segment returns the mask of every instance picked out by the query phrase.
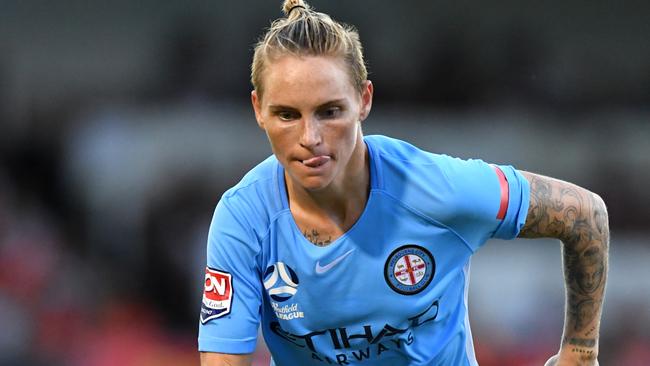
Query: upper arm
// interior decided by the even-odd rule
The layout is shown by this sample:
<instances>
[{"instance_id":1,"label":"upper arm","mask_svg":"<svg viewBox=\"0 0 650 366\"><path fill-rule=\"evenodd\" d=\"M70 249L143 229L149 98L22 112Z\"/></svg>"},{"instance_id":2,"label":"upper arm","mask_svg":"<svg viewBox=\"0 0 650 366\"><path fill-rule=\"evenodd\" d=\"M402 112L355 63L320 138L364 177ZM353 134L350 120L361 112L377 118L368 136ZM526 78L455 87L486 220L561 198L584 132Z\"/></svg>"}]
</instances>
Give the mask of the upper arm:
<instances>
[{"instance_id":1,"label":"upper arm","mask_svg":"<svg viewBox=\"0 0 650 366\"><path fill-rule=\"evenodd\" d=\"M601 198L597 195L583 188L567 182L527 172L521 172L530 184L530 202L526 221L518 236L524 238L537 238L542 237L557 238L568 244L575 243L582 240L592 240L607 234L608 229L606 208Z\"/></svg>"},{"instance_id":2,"label":"upper arm","mask_svg":"<svg viewBox=\"0 0 650 366\"><path fill-rule=\"evenodd\" d=\"M201 366L250 366L252 363L252 354L230 354L207 352L201 352L200 354Z\"/></svg>"},{"instance_id":3,"label":"upper arm","mask_svg":"<svg viewBox=\"0 0 650 366\"><path fill-rule=\"evenodd\" d=\"M456 159L450 163L445 172L448 180L448 190L444 192L443 201L451 214L442 221L449 226L469 243L473 250L477 249L490 238L495 238L508 240L516 237L524 223L529 201L529 188L528 181L512 166L491 165L479 160L471 160L465 161Z\"/></svg>"},{"instance_id":4,"label":"upper arm","mask_svg":"<svg viewBox=\"0 0 650 366\"><path fill-rule=\"evenodd\" d=\"M252 215L247 215L245 206L222 199L217 206L208 236L207 255L207 265L201 306L198 343L199 351L235 354L247 354L253 352L256 344L262 298L260 275L257 263L257 256L259 252L259 243L252 228L252 224L246 220Z\"/></svg>"}]
</instances>

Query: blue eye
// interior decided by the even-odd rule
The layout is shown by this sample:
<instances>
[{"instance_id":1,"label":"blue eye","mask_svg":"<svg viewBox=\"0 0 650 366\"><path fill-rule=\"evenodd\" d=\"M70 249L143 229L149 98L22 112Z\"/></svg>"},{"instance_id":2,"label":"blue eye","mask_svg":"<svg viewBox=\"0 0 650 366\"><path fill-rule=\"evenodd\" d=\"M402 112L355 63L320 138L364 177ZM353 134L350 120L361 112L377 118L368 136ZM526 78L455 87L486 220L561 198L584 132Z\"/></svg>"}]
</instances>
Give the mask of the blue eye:
<instances>
[{"instance_id":1,"label":"blue eye","mask_svg":"<svg viewBox=\"0 0 650 366\"><path fill-rule=\"evenodd\" d=\"M296 113L291 112L287 111L281 111L276 114L280 120L281 119L283 121L290 121L296 119L297 117Z\"/></svg>"},{"instance_id":2,"label":"blue eye","mask_svg":"<svg viewBox=\"0 0 650 366\"><path fill-rule=\"evenodd\" d=\"M341 112L341 108L339 107L332 107L324 110L320 113L323 118L338 118Z\"/></svg>"}]
</instances>

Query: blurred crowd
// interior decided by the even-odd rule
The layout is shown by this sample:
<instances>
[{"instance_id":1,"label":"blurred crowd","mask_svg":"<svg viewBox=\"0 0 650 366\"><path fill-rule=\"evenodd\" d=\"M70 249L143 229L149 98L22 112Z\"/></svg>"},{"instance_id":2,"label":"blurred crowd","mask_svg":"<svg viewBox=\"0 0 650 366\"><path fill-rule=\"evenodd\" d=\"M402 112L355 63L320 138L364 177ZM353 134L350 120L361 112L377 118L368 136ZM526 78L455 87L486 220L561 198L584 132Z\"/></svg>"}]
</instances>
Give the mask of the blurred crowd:
<instances>
[{"instance_id":1,"label":"blurred crowd","mask_svg":"<svg viewBox=\"0 0 650 366\"><path fill-rule=\"evenodd\" d=\"M279 15L278 5L246 1L207 5L198 1L168 5L144 1L140 8L120 0L109 10L97 1L74 2L67 8L33 0L0 3L0 366L197 365L196 336L208 224L219 196L257 162L271 153L248 108L250 46L268 21ZM441 5L440 10L423 0L395 11L393 2L382 1L343 5L314 0L312 4L360 27L378 97L367 130L397 136L438 152L495 159L573 180L602 194L610 208L614 254L611 279L601 342L601 365L650 365L650 283L643 270L648 234L650 166L650 49L647 45L650 28L641 16L649 10L647 3L624 2L612 9L602 4L585 10L579 1L562 2L567 13L560 14L552 5L527 10L513 3L505 9L488 9L486 4ZM484 292L470 298L477 356L481 365L541 365L558 346L562 308L561 289L557 298L533 302L531 292L518 292L529 311L518 317L512 312L503 316L517 321L495 326ZM471 284L487 288L486 278L499 275L489 248L485 256L475 259L492 266ZM262 340L255 365L269 364ZM466 12L467 8L486 15L481 19ZM546 272L534 272L530 277L544 277ZM615 44L620 54L608 50ZM420 24L410 30L404 24Z\"/></svg>"}]
</instances>

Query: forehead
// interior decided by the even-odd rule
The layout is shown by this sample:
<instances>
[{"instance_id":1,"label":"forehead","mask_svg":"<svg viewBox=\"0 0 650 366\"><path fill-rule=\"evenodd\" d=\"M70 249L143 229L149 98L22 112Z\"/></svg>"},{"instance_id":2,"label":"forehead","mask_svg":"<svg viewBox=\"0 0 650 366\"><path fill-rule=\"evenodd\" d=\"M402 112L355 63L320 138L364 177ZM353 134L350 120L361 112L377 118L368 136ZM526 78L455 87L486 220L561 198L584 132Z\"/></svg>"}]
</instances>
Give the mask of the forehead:
<instances>
[{"instance_id":1,"label":"forehead","mask_svg":"<svg viewBox=\"0 0 650 366\"><path fill-rule=\"evenodd\" d=\"M264 98L266 103L273 104L287 104L291 105L321 103L328 100L339 99L355 98L357 93L352 84L346 64L341 58L325 56L297 56L289 55L272 60L266 66L263 79L264 87Z\"/></svg>"}]
</instances>

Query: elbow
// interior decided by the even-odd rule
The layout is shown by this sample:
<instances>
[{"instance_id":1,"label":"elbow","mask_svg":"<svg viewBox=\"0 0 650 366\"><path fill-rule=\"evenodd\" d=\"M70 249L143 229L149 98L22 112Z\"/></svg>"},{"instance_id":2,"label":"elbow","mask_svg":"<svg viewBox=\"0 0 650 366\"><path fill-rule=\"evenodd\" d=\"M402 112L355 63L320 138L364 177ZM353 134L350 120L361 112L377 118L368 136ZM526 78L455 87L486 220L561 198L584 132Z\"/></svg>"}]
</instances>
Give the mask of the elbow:
<instances>
[{"instance_id":1,"label":"elbow","mask_svg":"<svg viewBox=\"0 0 650 366\"><path fill-rule=\"evenodd\" d=\"M609 220L606 206L604 200L598 195L586 190L582 197L582 201L576 212L578 214L575 220L568 220L564 222L565 226L558 237L564 245L570 248L580 248L586 245L598 245L607 249L609 245Z\"/></svg>"},{"instance_id":2,"label":"elbow","mask_svg":"<svg viewBox=\"0 0 650 366\"><path fill-rule=\"evenodd\" d=\"M603 211L605 215L607 215L607 211L605 202L601 196L596 193L590 192L591 193L591 197L593 204L594 209Z\"/></svg>"},{"instance_id":3,"label":"elbow","mask_svg":"<svg viewBox=\"0 0 650 366\"><path fill-rule=\"evenodd\" d=\"M607 208L605 203L603 199L598 194L592 193L592 218L597 234L600 234L601 237L605 239L605 244L607 244L609 237L609 221Z\"/></svg>"}]
</instances>

